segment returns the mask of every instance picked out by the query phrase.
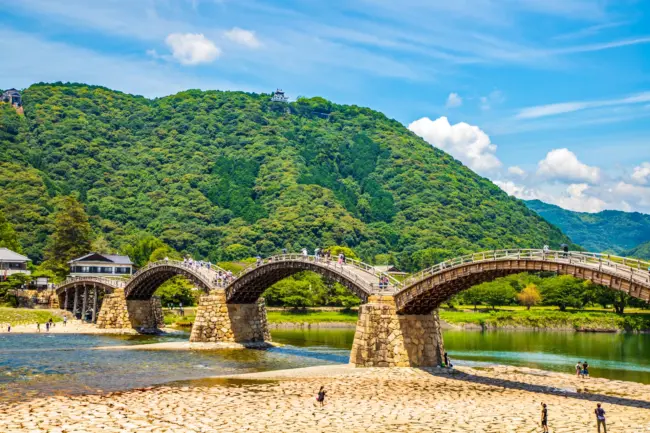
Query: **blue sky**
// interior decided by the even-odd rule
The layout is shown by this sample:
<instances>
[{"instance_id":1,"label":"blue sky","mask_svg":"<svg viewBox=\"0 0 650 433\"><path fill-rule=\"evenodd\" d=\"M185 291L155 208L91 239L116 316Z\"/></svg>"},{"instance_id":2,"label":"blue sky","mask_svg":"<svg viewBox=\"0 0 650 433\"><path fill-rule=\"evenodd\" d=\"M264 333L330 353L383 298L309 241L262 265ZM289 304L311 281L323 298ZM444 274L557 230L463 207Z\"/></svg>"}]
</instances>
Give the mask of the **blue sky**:
<instances>
[{"instance_id":1,"label":"blue sky","mask_svg":"<svg viewBox=\"0 0 650 433\"><path fill-rule=\"evenodd\" d=\"M604 209L633 210L650 213L650 2L590 0L292 0L0 0L0 47L2 54L1 88L21 88L40 81L79 81L152 97L166 95L189 88L260 91L284 88L290 96L323 96L336 102L369 106L397 119L435 146L445 150L510 193L522 198L538 198L570 209L594 212Z\"/></svg>"}]
</instances>

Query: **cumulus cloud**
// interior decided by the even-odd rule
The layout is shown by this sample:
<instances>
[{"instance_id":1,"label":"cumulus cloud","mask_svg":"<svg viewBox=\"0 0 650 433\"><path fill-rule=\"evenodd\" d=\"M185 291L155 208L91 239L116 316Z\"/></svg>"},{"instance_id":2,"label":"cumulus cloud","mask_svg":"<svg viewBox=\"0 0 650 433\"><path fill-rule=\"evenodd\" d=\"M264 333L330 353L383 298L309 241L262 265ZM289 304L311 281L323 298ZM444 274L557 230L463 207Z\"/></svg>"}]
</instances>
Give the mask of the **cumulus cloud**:
<instances>
[{"instance_id":1,"label":"cumulus cloud","mask_svg":"<svg viewBox=\"0 0 650 433\"><path fill-rule=\"evenodd\" d=\"M501 181L497 180L493 182L509 195L510 195L523 200L531 200L538 199L544 201L548 200L548 197L536 190L526 187L527 186L517 184L511 181Z\"/></svg>"},{"instance_id":2,"label":"cumulus cloud","mask_svg":"<svg viewBox=\"0 0 650 433\"><path fill-rule=\"evenodd\" d=\"M515 176L522 177L526 176L526 171L521 168L518 166L512 166L508 168L508 173L513 175Z\"/></svg>"},{"instance_id":3,"label":"cumulus cloud","mask_svg":"<svg viewBox=\"0 0 650 433\"><path fill-rule=\"evenodd\" d=\"M174 33L167 36L166 43L169 47L172 53L173 58L183 65L197 65L203 63L208 63L213 61L220 56L221 51L212 41L208 39L202 34L194 34L188 33L184 34L178 33Z\"/></svg>"},{"instance_id":4,"label":"cumulus cloud","mask_svg":"<svg viewBox=\"0 0 650 433\"><path fill-rule=\"evenodd\" d=\"M631 177L634 182L638 184L647 184L649 180L650 176L650 163L644 162L639 166L635 167Z\"/></svg>"},{"instance_id":5,"label":"cumulus cloud","mask_svg":"<svg viewBox=\"0 0 650 433\"><path fill-rule=\"evenodd\" d=\"M581 183L579 184L572 184L567 187L565 195L562 195L555 200L555 204L566 209L582 212L600 212L608 207L605 201L597 197L584 193L590 189L589 185L585 183Z\"/></svg>"},{"instance_id":6,"label":"cumulus cloud","mask_svg":"<svg viewBox=\"0 0 650 433\"><path fill-rule=\"evenodd\" d=\"M261 43L256 36L255 32L235 27L230 30L224 32L224 36L228 39L240 45L245 46L249 48L259 48L261 45Z\"/></svg>"},{"instance_id":7,"label":"cumulus cloud","mask_svg":"<svg viewBox=\"0 0 650 433\"><path fill-rule=\"evenodd\" d=\"M447 118L443 116L434 121L427 117L419 119L411 123L408 128L432 145L447 152L464 163L477 172L489 172L501 167L501 162L495 155L498 146L491 143L489 136L479 128L462 122L451 126Z\"/></svg>"},{"instance_id":8,"label":"cumulus cloud","mask_svg":"<svg viewBox=\"0 0 650 433\"><path fill-rule=\"evenodd\" d=\"M446 102L446 107L451 108L457 107L461 106L463 101L459 94L451 92L449 95Z\"/></svg>"},{"instance_id":9,"label":"cumulus cloud","mask_svg":"<svg viewBox=\"0 0 650 433\"><path fill-rule=\"evenodd\" d=\"M597 183L600 179L601 175L600 168L596 167L592 167L580 162L575 154L564 147L563 149L555 149L547 153L545 158L538 163L538 167L537 174L545 178L570 182L585 182L593 184Z\"/></svg>"},{"instance_id":10,"label":"cumulus cloud","mask_svg":"<svg viewBox=\"0 0 650 433\"><path fill-rule=\"evenodd\" d=\"M620 180L612 189L612 193L616 196L624 200L634 202L643 207L650 207L650 188L643 186L630 184Z\"/></svg>"}]
</instances>

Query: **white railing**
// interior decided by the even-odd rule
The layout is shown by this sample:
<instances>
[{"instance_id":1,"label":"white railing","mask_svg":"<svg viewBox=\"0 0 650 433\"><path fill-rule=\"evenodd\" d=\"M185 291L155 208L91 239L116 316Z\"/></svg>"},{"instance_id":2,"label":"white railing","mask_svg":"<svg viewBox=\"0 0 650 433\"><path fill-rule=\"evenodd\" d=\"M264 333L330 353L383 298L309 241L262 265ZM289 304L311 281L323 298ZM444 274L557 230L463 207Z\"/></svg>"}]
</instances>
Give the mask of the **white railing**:
<instances>
[{"instance_id":1,"label":"white railing","mask_svg":"<svg viewBox=\"0 0 650 433\"><path fill-rule=\"evenodd\" d=\"M346 258L344 263L338 263L338 258L334 259L328 259L323 256L318 256L298 254L283 254L269 257L253 264L244 269L237 274L235 278L240 278L244 275L265 264L277 262L284 262L291 261L312 263L320 265L326 268L330 268L334 271L345 276L356 283L364 287L372 292L393 292L400 288L401 284L398 280L384 272L378 270L372 266L357 260ZM388 277L388 285L380 289L379 280L382 277ZM372 281L362 278L364 274L372 278L377 278L377 282ZM355 272L355 270L362 271L362 274Z\"/></svg>"},{"instance_id":2,"label":"white railing","mask_svg":"<svg viewBox=\"0 0 650 433\"><path fill-rule=\"evenodd\" d=\"M552 250L545 251L540 249L506 249L487 251L470 254L445 261L410 276L401 283L405 287L423 280L437 273L470 263L477 263L489 261L520 259L551 261L572 264L581 264L587 267L594 268L600 271L609 270L623 277L650 283L650 262L636 259L615 256L607 254L584 252L568 252Z\"/></svg>"},{"instance_id":3,"label":"white railing","mask_svg":"<svg viewBox=\"0 0 650 433\"><path fill-rule=\"evenodd\" d=\"M107 285L117 288L123 288L129 280L114 278L107 277L87 276L78 276L76 277L67 277L63 282L58 284L53 287L55 291L62 287L73 283L82 281L87 282L96 282Z\"/></svg>"}]
</instances>

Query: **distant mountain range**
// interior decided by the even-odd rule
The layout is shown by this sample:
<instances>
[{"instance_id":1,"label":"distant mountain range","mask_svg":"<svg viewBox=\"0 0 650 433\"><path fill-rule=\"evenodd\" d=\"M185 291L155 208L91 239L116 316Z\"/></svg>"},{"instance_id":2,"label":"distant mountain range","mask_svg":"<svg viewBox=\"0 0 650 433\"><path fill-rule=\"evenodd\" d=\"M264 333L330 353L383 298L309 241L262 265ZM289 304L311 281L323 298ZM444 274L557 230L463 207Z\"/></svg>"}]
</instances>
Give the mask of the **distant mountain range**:
<instances>
[{"instance_id":1,"label":"distant mountain range","mask_svg":"<svg viewBox=\"0 0 650 433\"><path fill-rule=\"evenodd\" d=\"M596 213L587 213L570 211L538 200L525 201L527 206L548 221L558 227L576 243L590 251L597 252L607 252L650 258L650 215L633 212L613 211L609 210Z\"/></svg>"}]
</instances>

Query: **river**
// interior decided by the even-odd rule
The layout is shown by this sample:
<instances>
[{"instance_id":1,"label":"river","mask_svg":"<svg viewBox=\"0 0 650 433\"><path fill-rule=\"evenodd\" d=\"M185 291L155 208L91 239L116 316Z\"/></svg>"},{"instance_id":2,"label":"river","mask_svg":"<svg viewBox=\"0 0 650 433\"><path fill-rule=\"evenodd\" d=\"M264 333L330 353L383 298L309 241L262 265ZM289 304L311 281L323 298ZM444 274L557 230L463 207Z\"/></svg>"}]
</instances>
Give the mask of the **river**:
<instances>
[{"instance_id":1,"label":"river","mask_svg":"<svg viewBox=\"0 0 650 433\"><path fill-rule=\"evenodd\" d=\"M97 347L188 340L188 333L159 336L126 336L43 334L0 334L0 401L13 401L38 396L114 391L227 374L302 367L347 362L354 335L354 328L301 330L291 329L273 330L273 340L285 346L264 350L173 351L92 350ZM572 373L575 363L586 359L591 366L590 371L593 376L632 381L650 384L650 335L618 334L595 334L559 332L495 331L446 331L444 335L446 348L456 365L484 366L499 364L522 366Z\"/></svg>"}]
</instances>

